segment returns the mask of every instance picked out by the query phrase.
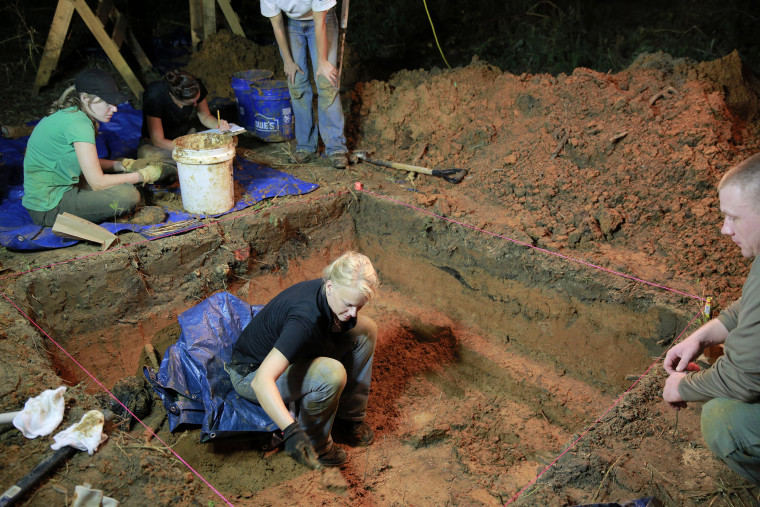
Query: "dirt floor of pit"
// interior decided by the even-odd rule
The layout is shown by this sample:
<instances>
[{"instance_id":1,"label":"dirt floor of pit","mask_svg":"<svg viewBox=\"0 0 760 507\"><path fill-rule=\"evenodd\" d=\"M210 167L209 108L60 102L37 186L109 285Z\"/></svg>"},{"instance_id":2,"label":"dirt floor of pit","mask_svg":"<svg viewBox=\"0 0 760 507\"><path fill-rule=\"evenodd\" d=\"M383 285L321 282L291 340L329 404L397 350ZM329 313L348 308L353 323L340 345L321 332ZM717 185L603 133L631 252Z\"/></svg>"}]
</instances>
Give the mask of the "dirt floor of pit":
<instances>
[{"instance_id":1,"label":"dirt floor of pit","mask_svg":"<svg viewBox=\"0 0 760 507\"><path fill-rule=\"evenodd\" d=\"M663 375L658 368L643 379L608 415L604 412L615 403L617 393L600 390L542 362L519 354L516 344L502 343L470 323L454 320L437 305L403 291L390 276L381 296L364 310L381 325L373 379L373 392L367 419L377 432L376 442L367 449L348 449L351 461L339 471L349 484L348 490L328 488L321 472L307 471L281 453L263 452L261 440L231 439L201 445L197 429L169 433L160 403L144 421L176 452L235 505L501 505L532 480L571 443L575 444L515 505L565 505L657 495L668 505L687 505L717 500L714 505L751 499L744 483L718 463L700 441L698 407L683 411L678 422L658 399ZM74 485L87 481L127 505L218 505L222 501L140 425L125 433L110 424L106 443L92 458L81 452L33 494L28 505L63 505L65 489L70 496ZM324 264L323 255L292 262L287 271L260 277L230 288L253 304L264 303L282 288L316 271ZM45 456L47 444L43 439L28 441L12 430L1 433L3 468L17 476ZM79 386L67 394L67 408L73 419L92 401ZM174 324L158 329L152 337L160 351L177 336L178 327ZM632 362L618 361L618 370L606 372L612 379L642 368ZM624 318L609 324L625 334L631 326ZM603 420L576 442L579 435L603 414ZM514 296L526 300L536 295L533 288ZM461 292L460 283L454 280L448 291ZM387 271L397 260L390 258L380 272ZM688 468L698 462L702 472L695 474ZM425 284L406 281L422 291Z\"/></svg>"}]
</instances>

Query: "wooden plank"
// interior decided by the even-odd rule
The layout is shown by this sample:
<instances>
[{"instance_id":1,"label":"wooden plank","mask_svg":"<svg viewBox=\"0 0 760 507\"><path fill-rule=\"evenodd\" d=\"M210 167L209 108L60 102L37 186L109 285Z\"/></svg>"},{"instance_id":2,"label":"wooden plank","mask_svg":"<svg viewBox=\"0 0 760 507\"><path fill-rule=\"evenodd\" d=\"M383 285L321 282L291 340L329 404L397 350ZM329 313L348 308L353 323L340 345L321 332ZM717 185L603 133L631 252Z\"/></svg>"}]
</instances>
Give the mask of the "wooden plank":
<instances>
[{"instance_id":1,"label":"wooden plank","mask_svg":"<svg viewBox=\"0 0 760 507\"><path fill-rule=\"evenodd\" d=\"M203 39L206 40L211 35L216 33L216 0L203 0Z\"/></svg>"},{"instance_id":2,"label":"wooden plank","mask_svg":"<svg viewBox=\"0 0 760 507\"><path fill-rule=\"evenodd\" d=\"M87 5L84 0L75 0L75 8L99 43L113 63L135 96L139 97L145 89L134 74L114 43L109 37L102 24Z\"/></svg>"},{"instance_id":3,"label":"wooden plank","mask_svg":"<svg viewBox=\"0 0 760 507\"><path fill-rule=\"evenodd\" d=\"M136 58L138 62L143 69L152 69L153 67L151 62L142 48L131 29L127 29L127 42L131 49L133 54Z\"/></svg>"},{"instance_id":4,"label":"wooden plank","mask_svg":"<svg viewBox=\"0 0 760 507\"><path fill-rule=\"evenodd\" d=\"M105 27L113 8L113 0L99 0L98 9L97 7L96 15L103 25L104 25Z\"/></svg>"},{"instance_id":5,"label":"wooden plank","mask_svg":"<svg viewBox=\"0 0 760 507\"><path fill-rule=\"evenodd\" d=\"M203 10L201 0L189 0L190 19L191 31L191 43L194 52L197 49L198 45L203 38Z\"/></svg>"},{"instance_id":6,"label":"wooden plank","mask_svg":"<svg viewBox=\"0 0 760 507\"><path fill-rule=\"evenodd\" d=\"M116 47L120 49L124 40L125 33L127 26L127 17L119 13L116 17L114 29L111 38L116 46Z\"/></svg>"},{"instance_id":7,"label":"wooden plank","mask_svg":"<svg viewBox=\"0 0 760 507\"><path fill-rule=\"evenodd\" d=\"M45 47L43 51L32 91L32 96L38 96L40 88L48 84L53 70L56 68L60 55L70 24L74 9L74 0L59 0Z\"/></svg>"},{"instance_id":8,"label":"wooden plank","mask_svg":"<svg viewBox=\"0 0 760 507\"><path fill-rule=\"evenodd\" d=\"M51 231L58 236L90 241L101 244L102 251L107 250L113 243L116 239L115 235L106 229L98 225L87 220L65 212L57 216Z\"/></svg>"},{"instance_id":9,"label":"wooden plank","mask_svg":"<svg viewBox=\"0 0 760 507\"><path fill-rule=\"evenodd\" d=\"M229 0L217 0L221 10L224 15L231 30L235 34L245 37L245 34L240 23L239 18L232 8Z\"/></svg>"},{"instance_id":10,"label":"wooden plank","mask_svg":"<svg viewBox=\"0 0 760 507\"><path fill-rule=\"evenodd\" d=\"M115 24L120 15L125 21L125 35L127 43L142 69L152 69L153 66L133 32L129 26L125 16L122 16L114 6L110 13L110 18ZM120 43L118 47L122 47Z\"/></svg>"}]
</instances>

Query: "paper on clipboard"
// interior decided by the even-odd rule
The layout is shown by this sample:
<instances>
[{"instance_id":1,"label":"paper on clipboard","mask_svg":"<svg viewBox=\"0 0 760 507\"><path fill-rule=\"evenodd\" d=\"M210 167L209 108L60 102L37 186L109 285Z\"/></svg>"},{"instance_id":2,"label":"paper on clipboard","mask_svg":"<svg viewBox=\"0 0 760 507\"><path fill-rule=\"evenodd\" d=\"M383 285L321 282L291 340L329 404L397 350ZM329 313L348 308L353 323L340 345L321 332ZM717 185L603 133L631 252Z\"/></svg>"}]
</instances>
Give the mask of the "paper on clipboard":
<instances>
[{"instance_id":1,"label":"paper on clipboard","mask_svg":"<svg viewBox=\"0 0 760 507\"><path fill-rule=\"evenodd\" d=\"M245 131L246 129L234 123L229 123L230 129L221 133L219 128L215 128L207 130L200 132L201 133L216 134L220 134L237 135Z\"/></svg>"}]
</instances>

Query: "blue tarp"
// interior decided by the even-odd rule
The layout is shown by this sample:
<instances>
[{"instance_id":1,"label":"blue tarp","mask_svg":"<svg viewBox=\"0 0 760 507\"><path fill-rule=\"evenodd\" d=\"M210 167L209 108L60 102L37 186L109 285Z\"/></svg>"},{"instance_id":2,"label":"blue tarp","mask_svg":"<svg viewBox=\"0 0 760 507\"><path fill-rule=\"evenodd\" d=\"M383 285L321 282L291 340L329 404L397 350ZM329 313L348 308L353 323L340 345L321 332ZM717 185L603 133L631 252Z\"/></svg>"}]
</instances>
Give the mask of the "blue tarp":
<instances>
[{"instance_id":1,"label":"blue tarp","mask_svg":"<svg viewBox=\"0 0 760 507\"><path fill-rule=\"evenodd\" d=\"M0 246L16 250L37 250L66 247L75 244L77 240L59 237L53 234L50 228L42 227L34 224L28 212L21 204L23 193L23 156L29 136L17 139L0 139L0 210ZM285 173L236 157L233 178L245 191L243 196L228 213L246 208L263 199L276 196L297 195L308 193L318 188L317 184L305 182ZM142 112L133 108L128 102L118 106L118 112L109 123L101 123L96 142L99 157L110 159L122 157L135 157L141 134ZM122 231L129 230L150 237L147 233L150 229L197 216L180 211L167 211L167 219L162 223L151 225L139 225L107 222L100 224L114 234ZM159 186L148 186L149 191L163 191ZM223 214L212 215L217 217Z\"/></svg>"},{"instance_id":2,"label":"blue tarp","mask_svg":"<svg viewBox=\"0 0 760 507\"><path fill-rule=\"evenodd\" d=\"M158 372L145 366L144 374L160 397L167 412L171 432L184 424L201 426L201 442L235 433L273 431L278 428L260 406L240 397L234 390L228 375L223 366L230 358L236 340L249 321L263 307L250 305L225 291L214 295L192 308L182 313L178 319L182 332L177 342L167 349Z\"/></svg>"},{"instance_id":3,"label":"blue tarp","mask_svg":"<svg viewBox=\"0 0 760 507\"><path fill-rule=\"evenodd\" d=\"M51 228L35 225L26 209L22 206L23 186L8 187L6 196L0 199L0 246L18 250L37 250L70 246L79 241L53 235ZM305 182L290 175L265 166L259 165L237 156L233 173L234 180L245 190L244 195L229 211L211 216L216 217L246 208L266 198L279 196L307 194L317 188L317 184ZM129 230L149 237L148 231L153 228L198 216L181 211L167 210L167 219L162 223L151 225L138 225L127 223L104 222L99 225L114 233ZM157 186L155 191L162 191Z\"/></svg>"}]
</instances>

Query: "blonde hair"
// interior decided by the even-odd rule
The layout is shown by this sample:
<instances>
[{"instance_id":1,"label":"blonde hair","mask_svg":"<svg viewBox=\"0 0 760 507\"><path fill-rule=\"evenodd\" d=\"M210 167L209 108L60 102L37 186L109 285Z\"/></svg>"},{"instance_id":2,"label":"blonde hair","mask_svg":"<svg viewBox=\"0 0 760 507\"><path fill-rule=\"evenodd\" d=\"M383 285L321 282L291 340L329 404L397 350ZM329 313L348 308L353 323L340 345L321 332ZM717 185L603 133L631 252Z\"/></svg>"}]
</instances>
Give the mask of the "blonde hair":
<instances>
[{"instance_id":1,"label":"blonde hair","mask_svg":"<svg viewBox=\"0 0 760 507\"><path fill-rule=\"evenodd\" d=\"M84 112L91 120L96 133L98 132L99 123L87 112L83 99L87 99L91 102L103 101L100 97L87 93L77 93L75 87L72 85L66 89L58 99L54 102L48 110L46 114L50 115L56 112L73 107L80 111Z\"/></svg>"},{"instance_id":2,"label":"blonde hair","mask_svg":"<svg viewBox=\"0 0 760 507\"><path fill-rule=\"evenodd\" d=\"M348 251L336 259L323 270L323 281L330 281L339 286L354 288L369 300L375 295L375 292L379 285L379 280L372 264L368 257L360 253L353 251Z\"/></svg>"}]
</instances>

